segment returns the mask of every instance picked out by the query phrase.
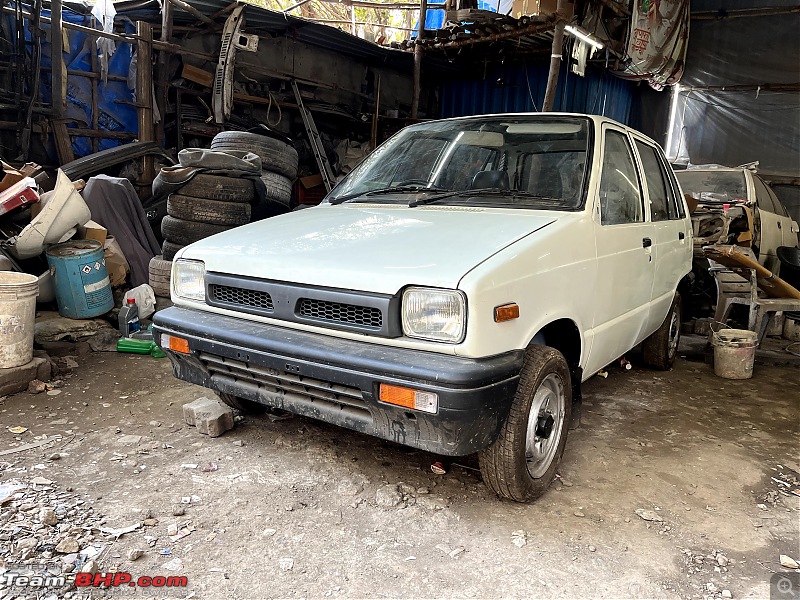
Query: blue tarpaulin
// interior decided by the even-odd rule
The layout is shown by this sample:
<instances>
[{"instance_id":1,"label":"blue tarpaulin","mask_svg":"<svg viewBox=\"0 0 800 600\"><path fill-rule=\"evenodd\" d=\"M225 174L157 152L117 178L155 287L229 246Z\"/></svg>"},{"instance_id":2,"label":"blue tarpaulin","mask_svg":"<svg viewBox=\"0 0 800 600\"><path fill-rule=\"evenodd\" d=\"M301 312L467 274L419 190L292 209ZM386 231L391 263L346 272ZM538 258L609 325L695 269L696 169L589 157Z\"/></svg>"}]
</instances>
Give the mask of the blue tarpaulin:
<instances>
[{"instance_id":1,"label":"blue tarpaulin","mask_svg":"<svg viewBox=\"0 0 800 600\"><path fill-rule=\"evenodd\" d=\"M114 81L109 79L107 83L98 80L98 128L109 131L136 133L138 128L136 108L130 104L134 100L133 91L128 88L126 81ZM65 119L69 120L67 127L91 128L93 123L92 106L92 79L68 73L67 80ZM68 70L91 72L91 52L96 52L96 48L84 32L65 29L64 61ZM109 61L108 75L127 78L130 70L132 48L129 43L117 43L115 52ZM50 103L52 98L51 57L51 44L44 38L42 44L40 94L44 103ZM72 146L76 157L81 157L92 153L92 143L88 137L73 138ZM91 17L64 10L62 14L64 21L91 27ZM107 149L123 143L117 140L99 139L99 150ZM13 15L4 15L4 30L14 32L15 23ZM126 20L126 31L134 33L134 25ZM52 158L56 158L53 143L47 145ZM49 24L42 24L46 38L49 38ZM27 41L31 39L30 29L26 26L25 34ZM49 18L50 10L42 10L41 15ZM30 6L23 6L23 10L30 11Z\"/></svg>"}]
</instances>

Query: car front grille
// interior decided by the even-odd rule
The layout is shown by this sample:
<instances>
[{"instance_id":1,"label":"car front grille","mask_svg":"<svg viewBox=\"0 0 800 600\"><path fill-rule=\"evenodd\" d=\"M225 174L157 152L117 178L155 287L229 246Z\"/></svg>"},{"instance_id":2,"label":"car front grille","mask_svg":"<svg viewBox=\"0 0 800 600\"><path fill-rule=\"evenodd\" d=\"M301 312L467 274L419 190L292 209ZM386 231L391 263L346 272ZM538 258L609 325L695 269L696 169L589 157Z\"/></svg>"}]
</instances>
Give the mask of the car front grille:
<instances>
[{"instance_id":1,"label":"car front grille","mask_svg":"<svg viewBox=\"0 0 800 600\"><path fill-rule=\"evenodd\" d=\"M246 307L257 308L269 311L274 309L272 297L268 292L224 285L209 285L212 300L221 303Z\"/></svg>"},{"instance_id":2,"label":"car front grille","mask_svg":"<svg viewBox=\"0 0 800 600\"><path fill-rule=\"evenodd\" d=\"M383 316L381 310L377 308L306 298L302 298L299 303L298 310L298 315L306 318L341 324L346 324L379 330L383 324Z\"/></svg>"},{"instance_id":3,"label":"car front grille","mask_svg":"<svg viewBox=\"0 0 800 600\"><path fill-rule=\"evenodd\" d=\"M291 409L300 407L315 410L323 409L346 413L349 417L364 421L372 418L360 389L336 384L292 373L288 373L242 361L232 359L201 351L199 358L212 376L214 380L251 390L260 397L267 396L270 405Z\"/></svg>"}]
</instances>

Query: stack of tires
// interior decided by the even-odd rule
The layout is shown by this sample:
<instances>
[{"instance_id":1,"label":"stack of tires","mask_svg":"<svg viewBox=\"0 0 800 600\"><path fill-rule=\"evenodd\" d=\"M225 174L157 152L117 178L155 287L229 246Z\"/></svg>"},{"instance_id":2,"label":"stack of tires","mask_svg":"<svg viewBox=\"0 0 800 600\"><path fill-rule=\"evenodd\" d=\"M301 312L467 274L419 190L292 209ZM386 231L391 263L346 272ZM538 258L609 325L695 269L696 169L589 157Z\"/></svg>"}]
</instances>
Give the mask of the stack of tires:
<instances>
[{"instance_id":1,"label":"stack of tires","mask_svg":"<svg viewBox=\"0 0 800 600\"><path fill-rule=\"evenodd\" d=\"M169 297L172 261L178 250L201 239L250 222L290 211L291 204L292 184L297 174L298 158L296 150L287 142L266 136L245 132L230 131L218 134L212 141L211 149L219 151L249 151L260 157L262 164L261 178L266 189L266 203L256 203L253 180L200 173L196 175L176 192L167 197L166 215L161 222L161 232L164 239L161 254L150 261L149 283L157 296Z\"/></svg>"},{"instance_id":2,"label":"stack of tires","mask_svg":"<svg viewBox=\"0 0 800 600\"><path fill-rule=\"evenodd\" d=\"M294 147L285 141L262 135L246 132L229 131L220 133L215 136L211 144L211 149L223 151L235 150L252 152L261 158L263 171L261 178L265 185L267 201L276 203L283 206L288 210L291 202L292 182L296 178L298 169L298 155Z\"/></svg>"},{"instance_id":3,"label":"stack of tires","mask_svg":"<svg viewBox=\"0 0 800 600\"><path fill-rule=\"evenodd\" d=\"M197 174L177 192L170 195L167 201L167 216L161 221L161 230L164 240L162 248L163 260L171 261L180 248L210 236L235 227L249 223L251 216L251 204L254 195L253 184L250 179L240 179L217 175Z\"/></svg>"}]
</instances>

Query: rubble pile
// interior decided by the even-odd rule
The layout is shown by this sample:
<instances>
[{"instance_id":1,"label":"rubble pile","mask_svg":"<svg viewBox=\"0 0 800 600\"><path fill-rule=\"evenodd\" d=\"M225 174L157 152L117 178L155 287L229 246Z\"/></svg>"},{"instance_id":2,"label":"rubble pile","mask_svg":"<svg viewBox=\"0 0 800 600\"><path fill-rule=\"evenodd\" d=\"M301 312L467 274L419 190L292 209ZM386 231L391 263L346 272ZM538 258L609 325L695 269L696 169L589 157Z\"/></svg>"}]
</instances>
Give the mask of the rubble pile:
<instances>
[{"instance_id":1,"label":"rubble pile","mask_svg":"<svg viewBox=\"0 0 800 600\"><path fill-rule=\"evenodd\" d=\"M48 478L34 477L26 480L10 479L0 485L0 597L4 597L8 591L8 574L48 577L73 574L79 572L98 572L98 566L111 542L117 538L113 533L103 533L105 518L96 512L88 501L71 492L71 488L61 491ZM72 585L68 576L67 583L62 589L47 588L47 593L57 597L67 597ZM36 597L35 590L27 590L32 592L31 597Z\"/></svg>"}]
</instances>

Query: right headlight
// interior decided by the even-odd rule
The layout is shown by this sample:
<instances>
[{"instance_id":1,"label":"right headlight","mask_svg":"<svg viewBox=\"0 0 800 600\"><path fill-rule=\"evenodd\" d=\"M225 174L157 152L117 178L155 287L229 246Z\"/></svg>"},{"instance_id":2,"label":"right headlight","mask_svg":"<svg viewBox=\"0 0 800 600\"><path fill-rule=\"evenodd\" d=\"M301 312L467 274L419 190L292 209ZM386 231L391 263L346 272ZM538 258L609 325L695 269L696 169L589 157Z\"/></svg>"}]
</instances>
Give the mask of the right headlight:
<instances>
[{"instance_id":1,"label":"right headlight","mask_svg":"<svg viewBox=\"0 0 800 600\"><path fill-rule=\"evenodd\" d=\"M178 259L173 264L171 279L173 293L178 297L186 299L205 302L205 267L202 261Z\"/></svg>"},{"instance_id":2,"label":"right headlight","mask_svg":"<svg viewBox=\"0 0 800 600\"><path fill-rule=\"evenodd\" d=\"M447 290L432 288L411 287L405 290L402 300L402 325L404 334L409 337L417 338L450 343L458 343L463 340L466 327L466 301L463 293L456 290Z\"/></svg>"}]
</instances>

